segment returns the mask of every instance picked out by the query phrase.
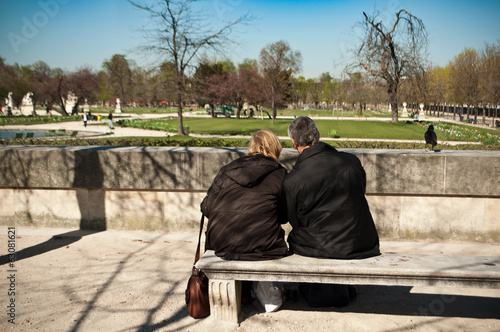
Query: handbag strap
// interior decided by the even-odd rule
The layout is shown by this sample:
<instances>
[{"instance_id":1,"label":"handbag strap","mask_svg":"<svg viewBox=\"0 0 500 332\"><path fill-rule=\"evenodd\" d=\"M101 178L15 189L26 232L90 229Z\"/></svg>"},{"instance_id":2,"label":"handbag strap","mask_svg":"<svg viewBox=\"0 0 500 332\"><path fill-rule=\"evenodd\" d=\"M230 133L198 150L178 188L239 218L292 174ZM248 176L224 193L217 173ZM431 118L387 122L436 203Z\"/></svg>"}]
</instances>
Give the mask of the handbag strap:
<instances>
[{"instance_id":1,"label":"handbag strap","mask_svg":"<svg viewBox=\"0 0 500 332\"><path fill-rule=\"evenodd\" d=\"M197 247L196 251L194 265L199 260L200 256L200 246L201 238L204 222L204 216L202 213L200 224L200 229L199 234Z\"/></svg>"}]
</instances>

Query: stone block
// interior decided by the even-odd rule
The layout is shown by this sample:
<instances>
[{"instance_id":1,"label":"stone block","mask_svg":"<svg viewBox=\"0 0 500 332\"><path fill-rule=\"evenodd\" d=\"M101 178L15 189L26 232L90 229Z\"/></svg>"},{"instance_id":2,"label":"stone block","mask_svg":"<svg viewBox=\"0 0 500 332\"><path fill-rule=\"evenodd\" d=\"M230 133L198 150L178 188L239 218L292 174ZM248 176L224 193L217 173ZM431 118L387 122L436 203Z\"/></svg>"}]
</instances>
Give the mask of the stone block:
<instances>
[{"instance_id":1,"label":"stone block","mask_svg":"<svg viewBox=\"0 0 500 332\"><path fill-rule=\"evenodd\" d=\"M15 212L15 206L14 189L7 189L3 190L0 190L0 217L6 217L13 216Z\"/></svg>"},{"instance_id":2,"label":"stone block","mask_svg":"<svg viewBox=\"0 0 500 332\"><path fill-rule=\"evenodd\" d=\"M18 225L52 227L74 227L79 228L82 219L86 212L81 200L79 200L74 190L15 190L15 223Z\"/></svg>"},{"instance_id":3,"label":"stone block","mask_svg":"<svg viewBox=\"0 0 500 332\"><path fill-rule=\"evenodd\" d=\"M485 215L484 222L484 232L495 232L498 236L500 241L500 198L495 199L491 198L484 200L484 211Z\"/></svg>"},{"instance_id":4,"label":"stone block","mask_svg":"<svg viewBox=\"0 0 500 332\"><path fill-rule=\"evenodd\" d=\"M197 193L192 193L166 192L164 195L164 209L163 218L169 230L180 230L188 228L193 229L199 228L199 224L201 217L200 205L206 194L205 192Z\"/></svg>"},{"instance_id":5,"label":"stone block","mask_svg":"<svg viewBox=\"0 0 500 332\"><path fill-rule=\"evenodd\" d=\"M500 196L500 165L499 158L496 154L485 151L486 153L466 155L451 155L446 158L446 174L445 181L446 187L445 194L450 195L468 195Z\"/></svg>"},{"instance_id":6,"label":"stone block","mask_svg":"<svg viewBox=\"0 0 500 332\"><path fill-rule=\"evenodd\" d=\"M117 229L150 230L162 230L166 228L163 217L163 197L164 193L160 192L155 192L141 191L137 192L125 191L108 191L103 202L105 220L108 228Z\"/></svg>"},{"instance_id":7,"label":"stone block","mask_svg":"<svg viewBox=\"0 0 500 332\"><path fill-rule=\"evenodd\" d=\"M372 194L442 194L444 190L444 157L436 154L419 154L405 155L390 153L392 154L366 154L362 156L362 163L366 173L367 181L367 185L366 192Z\"/></svg>"},{"instance_id":8,"label":"stone block","mask_svg":"<svg viewBox=\"0 0 500 332\"><path fill-rule=\"evenodd\" d=\"M423 236L438 239L448 240L461 238L462 239L475 240L477 236L482 236L484 213L483 204L481 204L481 199L471 198L449 197L415 197L402 197L400 232L401 237L418 239Z\"/></svg>"},{"instance_id":9,"label":"stone block","mask_svg":"<svg viewBox=\"0 0 500 332\"><path fill-rule=\"evenodd\" d=\"M367 199L370 209L373 218L378 232L381 237L392 237L396 238L399 237L401 214L401 203L402 198L399 196L389 196L367 195Z\"/></svg>"}]
</instances>

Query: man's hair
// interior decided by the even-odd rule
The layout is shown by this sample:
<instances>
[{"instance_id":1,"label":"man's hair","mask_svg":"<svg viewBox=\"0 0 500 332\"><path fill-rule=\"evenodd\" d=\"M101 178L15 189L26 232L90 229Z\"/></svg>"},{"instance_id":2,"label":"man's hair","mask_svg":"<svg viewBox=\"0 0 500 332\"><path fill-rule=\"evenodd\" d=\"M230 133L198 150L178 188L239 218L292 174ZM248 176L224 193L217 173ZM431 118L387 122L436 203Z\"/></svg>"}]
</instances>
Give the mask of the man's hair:
<instances>
[{"instance_id":1,"label":"man's hair","mask_svg":"<svg viewBox=\"0 0 500 332\"><path fill-rule=\"evenodd\" d=\"M249 147L248 155L262 154L263 155L271 158L278 162L282 149L281 143L276 135L272 132L268 130L261 130L252 136Z\"/></svg>"},{"instance_id":2,"label":"man's hair","mask_svg":"<svg viewBox=\"0 0 500 332\"><path fill-rule=\"evenodd\" d=\"M319 142L320 135L318 130L314 122L311 118L304 116L299 116L292 121L288 128L288 135L295 143L299 147L311 146Z\"/></svg>"}]
</instances>

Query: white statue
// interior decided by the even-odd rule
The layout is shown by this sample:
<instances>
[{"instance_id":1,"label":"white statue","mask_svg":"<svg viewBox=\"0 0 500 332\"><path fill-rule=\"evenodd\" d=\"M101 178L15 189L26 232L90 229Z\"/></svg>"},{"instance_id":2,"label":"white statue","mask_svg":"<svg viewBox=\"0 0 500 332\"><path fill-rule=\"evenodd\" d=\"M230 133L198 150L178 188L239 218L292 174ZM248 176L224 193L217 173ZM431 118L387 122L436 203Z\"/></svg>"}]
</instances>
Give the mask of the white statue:
<instances>
[{"instance_id":1,"label":"white statue","mask_svg":"<svg viewBox=\"0 0 500 332\"><path fill-rule=\"evenodd\" d=\"M89 107L88 101L89 100L85 99L85 104L84 102L83 108L84 112L86 112L88 114L90 110Z\"/></svg>"},{"instance_id":2,"label":"white statue","mask_svg":"<svg viewBox=\"0 0 500 332\"><path fill-rule=\"evenodd\" d=\"M13 109L13 93L11 92L9 92L8 97L8 105L6 105L12 109Z\"/></svg>"},{"instance_id":3,"label":"white statue","mask_svg":"<svg viewBox=\"0 0 500 332\"><path fill-rule=\"evenodd\" d=\"M117 98L116 103L115 113L121 113L121 103L119 98Z\"/></svg>"},{"instance_id":4,"label":"white statue","mask_svg":"<svg viewBox=\"0 0 500 332\"><path fill-rule=\"evenodd\" d=\"M407 103L405 102L403 102L403 110L402 117L406 118L407 117L408 117Z\"/></svg>"},{"instance_id":5,"label":"white statue","mask_svg":"<svg viewBox=\"0 0 500 332\"><path fill-rule=\"evenodd\" d=\"M425 120L426 118L425 116L424 105L422 102L419 106L420 110L419 109L419 114L418 118L421 120Z\"/></svg>"},{"instance_id":6,"label":"white statue","mask_svg":"<svg viewBox=\"0 0 500 332\"><path fill-rule=\"evenodd\" d=\"M23 98L22 102L22 106L32 106L33 104L33 94L32 92L28 92Z\"/></svg>"}]
</instances>

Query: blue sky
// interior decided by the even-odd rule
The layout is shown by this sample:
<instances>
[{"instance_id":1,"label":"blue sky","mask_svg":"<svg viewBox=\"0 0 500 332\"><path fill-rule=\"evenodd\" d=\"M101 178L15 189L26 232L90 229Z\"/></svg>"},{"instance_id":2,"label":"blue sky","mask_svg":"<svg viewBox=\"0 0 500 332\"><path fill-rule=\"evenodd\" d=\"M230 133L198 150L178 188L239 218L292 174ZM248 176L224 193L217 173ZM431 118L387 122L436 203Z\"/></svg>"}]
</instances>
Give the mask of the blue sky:
<instances>
[{"instance_id":1,"label":"blue sky","mask_svg":"<svg viewBox=\"0 0 500 332\"><path fill-rule=\"evenodd\" d=\"M258 59L260 50L268 44L281 40L287 41L293 49L302 52L302 75L308 78L315 78L326 72L339 76L344 66L351 60L346 51L357 44L356 23L363 19L363 11L370 15L377 11L384 20L392 20L396 12L403 8L422 19L429 33L429 61L435 66L444 66L467 47L482 50L486 43L497 43L500 39L500 0L465 1L461 0L388 0L377 1L355 0L307 1L289 0L206 0L202 18L208 22L238 17L247 13L256 18L251 25L238 28L240 33L233 37L239 44L228 49L227 56L237 64L245 58ZM139 65L148 67L156 61L139 50L144 43L143 36L137 29L146 25L148 21L144 13L123 0L1 0L0 5L0 56L9 64L28 65L40 60L44 61L52 67L74 70L85 65L100 69L104 61L111 58L114 53L124 54Z\"/></svg>"}]
</instances>

